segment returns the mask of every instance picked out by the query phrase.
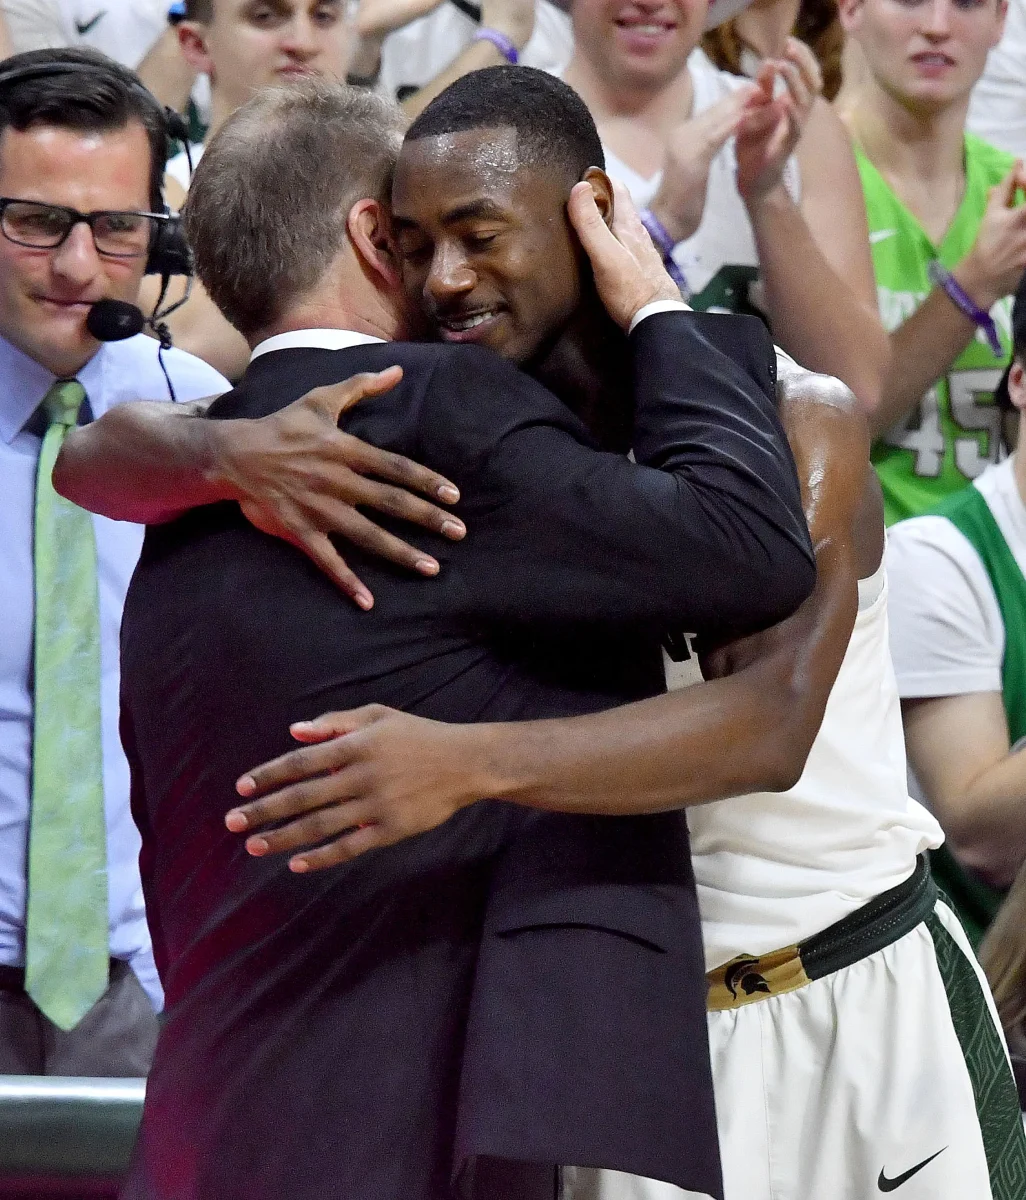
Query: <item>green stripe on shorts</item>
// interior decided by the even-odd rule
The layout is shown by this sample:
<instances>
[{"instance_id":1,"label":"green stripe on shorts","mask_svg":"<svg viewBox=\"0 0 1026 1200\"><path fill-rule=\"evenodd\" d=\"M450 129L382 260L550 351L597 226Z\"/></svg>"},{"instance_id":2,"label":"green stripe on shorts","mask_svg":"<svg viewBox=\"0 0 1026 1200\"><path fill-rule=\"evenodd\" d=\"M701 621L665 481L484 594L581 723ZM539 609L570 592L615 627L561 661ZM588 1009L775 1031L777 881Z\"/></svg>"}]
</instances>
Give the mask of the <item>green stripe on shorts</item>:
<instances>
[{"instance_id":1,"label":"green stripe on shorts","mask_svg":"<svg viewBox=\"0 0 1026 1200\"><path fill-rule=\"evenodd\" d=\"M953 1022L971 1080L988 1166L993 1200L1022 1200L1026 1195L1026 1138L1014 1078L976 972L934 911L925 920L933 940L939 969L945 988Z\"/></svg>"}]
</instances>

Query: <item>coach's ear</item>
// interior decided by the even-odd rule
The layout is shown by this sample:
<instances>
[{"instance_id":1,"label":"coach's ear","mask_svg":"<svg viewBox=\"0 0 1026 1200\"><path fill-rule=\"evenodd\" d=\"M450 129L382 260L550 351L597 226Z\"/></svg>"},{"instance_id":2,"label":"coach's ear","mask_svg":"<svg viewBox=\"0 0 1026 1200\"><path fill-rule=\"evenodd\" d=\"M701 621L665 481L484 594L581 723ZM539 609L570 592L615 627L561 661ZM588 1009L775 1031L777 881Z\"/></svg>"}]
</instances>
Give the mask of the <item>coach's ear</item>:
<instances>
[{"instance_id":1,"label":"coach's ear","mask_svg":"<svg viewBox=\"0 0 1026 1200\"><path fill-rule=\"evenodd\" d=\"M609 177L603 169L596 167L589 167L582 176L582 181L590 184L598 208L607 227L612 228L614 209L613 187Z\"/></svg>"},{"instance_id":2,"label":"coach's ear","mask_svg":"<svg viewBox=\"0 0 1026 1200\"><path fill-rule=\"evenodd\" d=\"M374 278L376 282L395 290L402 285L394 251L391 220L387 207L379 201L371 198L362 198L351 207L347 216L347 231L352 245L366 272Z\"/></svg>"}]
</instances>

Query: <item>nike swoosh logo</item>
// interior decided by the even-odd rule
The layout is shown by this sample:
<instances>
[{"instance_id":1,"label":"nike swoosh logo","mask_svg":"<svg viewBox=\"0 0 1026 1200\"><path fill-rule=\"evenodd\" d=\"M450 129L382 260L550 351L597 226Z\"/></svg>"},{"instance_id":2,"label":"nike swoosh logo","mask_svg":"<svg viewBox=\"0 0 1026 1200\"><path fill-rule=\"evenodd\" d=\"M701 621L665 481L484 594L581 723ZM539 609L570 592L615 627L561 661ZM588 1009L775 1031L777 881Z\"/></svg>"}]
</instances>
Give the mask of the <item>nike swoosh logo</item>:
<instances>
[{"instance_id":1,"label":"nike swoosh logo","mask_svg":"<svg viewBox=\"0 0 1026 1200\"><path fill-rule=\"evenodd\" d=\"M878 1187L880 1192L887 1193L891 1192L902 1186L943 1152L948 1147L944 1147L906 1172L892 1179L887 1178L882 1168L878 1180Z\"/></svg>"},{"instance_id":2,"label":"nike swoosh logo","mask_svg":"<svg viewBox=\"0 0 1026 1200\"><path fill-rule=\"evenodd\" d=\"M897 230L892 228L882 230L874 231L869 234L869 242L874 245L896 234Z\"/></svg>"},{"instance_id":3,"label":"nike swoosh logo","mask_svg":"<svg viewBox=\"0 0 1026 1200\"><path fill-rule=\"evenodd\" d=\"M76 19L75 24L78 34L83 36L93 29L97 24L106 14L106 10L102 10L87 22L81 22Z\"/></svg>"}]
</instances>

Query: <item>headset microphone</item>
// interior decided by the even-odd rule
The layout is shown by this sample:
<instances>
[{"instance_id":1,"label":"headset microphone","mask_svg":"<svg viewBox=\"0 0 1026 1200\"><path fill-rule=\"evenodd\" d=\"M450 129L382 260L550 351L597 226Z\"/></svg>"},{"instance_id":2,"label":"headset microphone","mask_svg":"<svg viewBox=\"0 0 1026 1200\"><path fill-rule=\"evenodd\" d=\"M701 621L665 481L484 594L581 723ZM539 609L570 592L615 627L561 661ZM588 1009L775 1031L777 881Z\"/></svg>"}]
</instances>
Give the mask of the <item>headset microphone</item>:
<instances>
[{"instance_id":1,"label":"headset microphone","mask_svg":"<svg viewBox=\"0 0 1026 1200\"><path fill-rule=\"evenodd\" d=\"M142 332L145 325L145 318L141 309L128 302L110 299L103 299L91 306L86 322L89 333L97 340L103 342L121 341Z\"/></svg>"},{"instance_id":2,"label":"headset microphone","mask_svg":"<svg viewBox=\"0 0 1026 1200\"><path fill-rule=\"evenodd\" d=\"M171 401L176 402L176 395L164 359L164 352L172 348L172 339L166 324L156 318L159 314L147 318L139 307L126 301L103 299L92 305L86 320L86 329L99 342L121 341L141 333L147 325L153 330L159 342L158 361L166 381Z\"/></svg>"}]
</instances>

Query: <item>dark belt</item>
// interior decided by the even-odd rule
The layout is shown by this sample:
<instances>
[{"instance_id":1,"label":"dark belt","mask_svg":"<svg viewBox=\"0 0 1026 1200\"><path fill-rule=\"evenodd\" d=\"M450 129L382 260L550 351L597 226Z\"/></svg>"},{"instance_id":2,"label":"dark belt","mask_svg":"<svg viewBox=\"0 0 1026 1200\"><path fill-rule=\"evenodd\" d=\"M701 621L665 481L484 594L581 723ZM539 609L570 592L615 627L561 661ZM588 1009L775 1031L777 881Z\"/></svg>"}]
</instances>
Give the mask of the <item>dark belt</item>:
<instances>
[{"instance_id":1,"label":"dark belt","mask_svg":"<svg viewBox=\"0 0 1026 1200\"><path fill-rule=\"evenodd\" d=\"M795 990L868 957L903 937L923 921L932 911L939 895L925 855L920 855L912 875L904 882L875 898L858 910L804 942L759 956L740 955L708 974L709 991L708 1008L712 1012L737 1008L767 997Z\"/></svg>"},{"instance_id":2,"label":"dark belt","mask_svg":"<svg viewBox=\"0 0 1026 1200\"><path fill-rule=\"evenodd\" d=\"M25 994L25 972L24 968L5 965L0 965L0 992L19 994ZM109 962L110 978L113 980L128 965L124 960L111 958Z\"/></svg>"}]
</instances>

